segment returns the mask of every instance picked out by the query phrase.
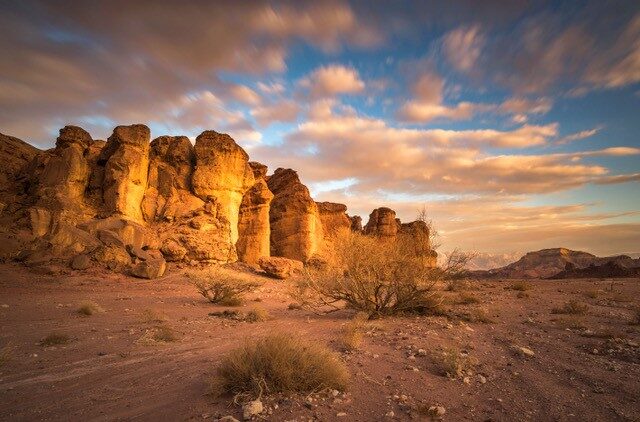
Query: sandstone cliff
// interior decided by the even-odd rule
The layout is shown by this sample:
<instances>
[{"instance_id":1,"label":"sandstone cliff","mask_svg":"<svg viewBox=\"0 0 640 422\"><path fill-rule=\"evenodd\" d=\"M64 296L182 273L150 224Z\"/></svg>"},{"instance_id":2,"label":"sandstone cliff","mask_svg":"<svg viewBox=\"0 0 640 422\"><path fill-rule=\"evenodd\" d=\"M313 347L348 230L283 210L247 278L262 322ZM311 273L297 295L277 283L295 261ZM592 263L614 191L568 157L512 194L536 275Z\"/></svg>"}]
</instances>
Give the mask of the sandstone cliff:
<instances>
[{"instance_id":1,"label":"sandstone cliff","mask_svg":"<svg viewBox=\"0 0 640 422\"><path fill-rule=\"evenodd\" d=\"M28 265L67 264L78 270L96 265L142 277L157 277L165 271L166 261L181 265L242 261L256 265L272 255L305 262L322 253L342 231L363 231L360 217L348 217L346 205L326 202L316 203L293 169L278 169L268 177L266 165L249 161L249 155L228 135L207 130L197 137L194 145L185 136L161 136L150 142L150 129L144 125L117 126L106 141L95 140L82 128L68 125L61 130L54 149L41 151L16 138L0 135L0 156L5 164L0 171L0 259L16 259ZM389 239L406 233L421 250L427 231L418 224L402 225L389 208L380 208L373 211L363 233Z\"/></svg>"}]
</instances>

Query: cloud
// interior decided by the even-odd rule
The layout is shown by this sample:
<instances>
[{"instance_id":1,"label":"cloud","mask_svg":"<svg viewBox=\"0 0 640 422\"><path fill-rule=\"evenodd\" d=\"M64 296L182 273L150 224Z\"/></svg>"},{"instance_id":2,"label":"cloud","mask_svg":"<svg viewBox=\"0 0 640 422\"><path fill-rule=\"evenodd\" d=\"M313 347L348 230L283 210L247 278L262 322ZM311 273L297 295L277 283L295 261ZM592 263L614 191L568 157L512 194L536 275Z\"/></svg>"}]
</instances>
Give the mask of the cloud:
<instances>
[{"instance_id":1,"label":"cloud","mask_svg":"<svg viewBox=\"0 0 640 422\"><path fill-rule=\"evenodd\" d=\"M478 25L458 28L450 32L445 35L442 42L445 55L450 63L458 70L467 72L472 70L481 55L485 40Z\"/></svg>"},{"instance_id":2,"label":"cloud","mask_svg":"<svg viewBox=\"0 0 640 422\"><path fill-rule=\"evenodd\" d=\"M0 51L11 52L11 60L0 61L0 125L3 131L44 146L51 143L56 127L79 121L81 116L98 115L118 123L148 121L159 116L165 104L185 94L207 90L226 102L236 101L255 107L260 99L251 88L227 82L218 77L222 73L265 75L285 71L290 45L301 40L323 51L338 51L346 45L356 48L368 48L384 40L384 35L368 22L360 19L349 5L341 1L316 3L304 1L273 5L269 2L196 1L180 4L168 0L127 2L118 0L105 4L94 0L72 3L26 0L18 4L2 4L0 16Z\"/></svg>"},{"instance_id":3,"label":"cloud","mask_svg":"<svg viewBox=\"0 0 640 422\"><path fill-rule=\"evenodd\" d=\"M309 75L301 80L299 84L308 90L312 98L321 98L332 97L341 94L356 94L362 92L365 87L365 83L361 80L357 71L353 68L340 65L323 66L315 70Z\"/></svg>"},{"instance_id":4,"label":"cloud","mask_svg":"<svg viewBox=\"0 0 640 422\"><path fill-rule=\"evenodd\" d=\"M278 102L256 108L251 111L251 114L261 126L267 126L274 122L290 122L295 121L300 111L300 107L297 102L289 100L283 100Z\"/></svg>"}]
</instances>

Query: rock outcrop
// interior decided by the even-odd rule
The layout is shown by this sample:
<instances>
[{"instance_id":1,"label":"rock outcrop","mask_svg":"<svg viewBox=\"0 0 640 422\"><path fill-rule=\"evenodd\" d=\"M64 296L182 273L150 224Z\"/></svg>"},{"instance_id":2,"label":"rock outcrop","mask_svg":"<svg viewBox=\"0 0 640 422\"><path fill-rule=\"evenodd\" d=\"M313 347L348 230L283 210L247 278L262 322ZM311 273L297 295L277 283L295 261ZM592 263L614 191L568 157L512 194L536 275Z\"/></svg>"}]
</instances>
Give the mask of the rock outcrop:
<instances>
[{"instance_id":1,"label":"rock outcrop","mask_svg":"<svg viewBox=\"0 0 640 422\"><path fill-rule=\"evenodd\" d=\"M299 270L303 264L322 260L322 255L341 232L352 230L384 238L395 238L399 233L409 235L415 240L426 234L420 225L402 225L389 208L375 209L363 231L360 217L349 217L343 204L314 201L294 170L278 169L269 177L266 166L249 160L249 155L228 135L207 130L197 137L194 145L185 136L161 136L150 142L150 130L146 125L117 126L107 141L95 140L82 128L68 125L61 130L54 149L41 151L17 139L0 134L0 158L4 164L0 171L0 259L15 259L30 265L57 263L79 271L95 267L102 267L146 278L161 277L168 265L232 262L238 260L260 266L272 276L283 278Z\"/></svg>"},{"instance_id":2,"label":"rock outcrop","mask_svg":"<svg viewBox=\"0 0 640 422\"><path fill-rule=\"evenodd\" d=\"M323 239L323 230L317 205L312 199L306 186L301 183L296 172L291 169L278 168L268 179L268 187L274 195L270 209L271 239L271 255L284 257L305 262L320 250Z\"/></svg>"},{"instance_id":3,"label":"rock outcrop","mask_svg":"<svg viewBox=\"0 0 640 422\"><path fill-rule=\"evenodd\" d=\"M229 135L211 131L205 131L196 138L195 146L196 166L192 177L193 190L196 196L205 201L214 201L220 205L220 213L219 218L224 218L228 220L230 229L230 242L234 244L238 239L238 223L240 206L245 193L255 182L252 168L248 165L249 158L247 154Z\"/></svg>"},{"instance_id":4,"label":"rock outcrop","mask_svg":"<svg viewBox=\"0 0 640 422\"><path fill-rule=\"evenodd\" d=\"M149 151L150 131L148 127L139 124L128 126L119 126L114 129L113 133L108 139L99 159L105 163L103 181L103 197L105 212L109 214L119 214L137 221L143 221L142 211L141 207L147 185L149 161Z\"/></svg>"},{"instance_id":5,"label":"rock outcrop","mask_svg":"<svg viewBox=\"0 0 640 422\"><path fill-rule=\"evenodd\" d=\"M399 229L399 224L396 218L396 213L391 209L386 207L382 207L373 210L369 216L369 220L363 229L365 234L377 236L381 238L395 238Z\"/></svg>"},{"instance_id":6,"label":"rock outcrop","mask_svg":"<svg viewBox=\"0 0 640 422\"><path fill-rule=\"evenodd\" d=\"M267 167L259 163L251 162L250 165L253 171L256 182L245 194L241 203L239 212L238 227L239 236L236 246L238 256L241 261L254 264L258 262L259 258L270 256L270 241L271 233L269 212L271 203L274 197L267 184L265 177L266 177Z\"/></svg>"}]
</instances>

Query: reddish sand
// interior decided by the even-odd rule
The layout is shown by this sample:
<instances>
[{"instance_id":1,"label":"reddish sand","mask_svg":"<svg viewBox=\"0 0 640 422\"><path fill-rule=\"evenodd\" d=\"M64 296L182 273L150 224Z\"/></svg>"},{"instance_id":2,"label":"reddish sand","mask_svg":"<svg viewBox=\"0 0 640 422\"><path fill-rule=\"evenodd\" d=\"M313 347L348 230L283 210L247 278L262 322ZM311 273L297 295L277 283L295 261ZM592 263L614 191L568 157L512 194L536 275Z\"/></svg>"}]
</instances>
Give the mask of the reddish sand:
<instances>
[{"instance_id":1,"label":"reddish sand","mask_svg":"<svg viewBox=\"0 0 640 422\"><path fill-rule=\"evenodd\" d=\"M262 415L267 420L331 420L360 421L393 420L422 419L420 409L439 404L446 409L443 420L458 421L574 420L579 421L640 420L640 326L629 323L640 299L640 280L628 279L611 281L583 280L533 281L525 296L507 288L512 282L482 282L467 292L480 300L478 304L448 305L458 316L482 307L492 322L468 322L456 317L418 317L392 318L373 322L358 352L341 353L353 376L347 394L316 394L307 404L304 397L262 399L271 413ZM40 275L18 265L2 264L0 268L0 346L10 358L0 368L0 420L212 420L225 415L242 416L240 406L209 394L208 384L221 357L246 340L277 331L321 341L339 352L340 327L354 314L348 310L320 317L303 310L289 310L288 283L255 276L266 283L239 310L258 306L269 310L272 320L256 323L231 321L207 315L213 311L225 309L205 302L177 271L155 282L98 272ZM465 380L443 377L432 354L450 346L467 353L477 363ZM163 317L164 323L181 335L178 341L167 343L144 341L157 324L149 315L149 310ZM552 310L573 299L589 305L585 315L553 314ZM82 317L76 311L81 301L92 300L104 308L106 312ZM42 347L39 340L53 333L66 334L72 341L60 346ZM525 346L536 354L530 358L517 353L514 348ZM427 350L427 356L407 357L419 348ZM446 292L449 302L455 302L460 292Z\"/></svg>"}]
</instances>

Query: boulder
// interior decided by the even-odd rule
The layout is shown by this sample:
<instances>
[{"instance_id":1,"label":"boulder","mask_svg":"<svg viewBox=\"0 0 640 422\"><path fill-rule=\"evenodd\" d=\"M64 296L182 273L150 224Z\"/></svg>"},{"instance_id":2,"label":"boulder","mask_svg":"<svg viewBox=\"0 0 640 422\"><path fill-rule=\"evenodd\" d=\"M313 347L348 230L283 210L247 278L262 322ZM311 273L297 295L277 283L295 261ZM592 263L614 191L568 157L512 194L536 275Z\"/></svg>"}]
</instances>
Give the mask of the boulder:
<instances>
[{"instance_id":1,"label":"boulder","mask_svg":"<svg viewBox=\"0 0 640 422\"><path fill-rule=\"evenodd\" d=\"M120 247L132 246L141 248L146 247L157 248L158 244L157 238L153 232L143 225L131 220L119 216L109 217L110 218L90 220L78 225L78 227L98 237L103 243Z\"/></svg>"},{"instance_id":2,"label":"boulder","mask_svg":"<svg viewBox=\"0 0 640 422\"><path fill-rule=\"evenodd\" d=\"M374 235L383 238L395 238L398 231L399 221L396 220L396 212L386 207L382 207L373 210L369 217L369 220L364 228L364 233L368 235Z\"/></svg>"},{"instance_id":3,"label":"boulder","mask_svg":"<svg viewBox=\"0 0 640 422\"><path fill-rule=\"evenodd\" d=\"M162 258L152 258L137 263L131 270L131 274L136 277L140 278L153 279L161 277L165 273L166 267L166 261Z\"/></svg>"},{"instance_id":4,"label":"boulder","mask_svg":"<svg viewBox=\"0 0 640 422\"><path fill-rule=\"evenodd\" d=\"M323 232L317 204L313 201L306 186L301 183L296 172L290 169L279 168L267 179L268 187L274 195L270 209L271 241L271 255L295 259L305 262L315 253L320 250L323 240Z\"/></svg>"},{"instance_id":5,"label":"boulder","mask_svg":"<svg viewBox=\"0 0 640 422\"><path fill-rule=\"evenodd\" d=\"M248 165L248 155L229 135L211 131L205 131L196 138L195 147L196 166L192 178L193 193L205 202L214 199L220 206L220 217L228 221L230 230L229 235L229 242L234 246L238 238L238 226L240 205L246 192L255 182L252 168Z\"/></svg>"},{"instance_id":6,"label":"boulder","mask_svg":"<svg viewBox=\"0 0 640 422\"><path fill-rule=\"evenodd\" d=\"M179 242L173 239L169 239L165 241L160 250L167 261L172 262L176 261L180 261L184 259L187 253L187 249L182 246Z\"/></svg>"},{"instance_id":7,"label":"boulder","mask_svg":"<svg viewBox=\"0 0 640 422\"><path fill-rule=\"evenodd\" d=\"M85 270L91 267L92 261L91 263L91 258L86 254L80 254L75 256L72 260L70 264L70 267L75 270Z\"/></svg>"},{"instance_id":8,"label":"boulder","mask_svg":"<svg viewBox=\"0 0 640 422\"><path fill-rule=\"evenodd\" d=\"M143 221L141 206L147 185L147 181L149 162L149 148L150 132L148 127L140 124L128 126L119 126L115 128L113 133L108 139L99 159L105 162L103 181L103 196L105 212L109 214L119 214L137 221Z\"/></svg>"},{"instance_id":9,"label":"boulder","mask_svg":"<svg viewBox=\"0 0 640 422\"><path fill-rule=\"evenodd\" d=\"M97 248L91 255L94 260L99 263L105 265L108 269L116 271L123 271L131 265L132 261L130 256L126 249L121 247L110 245L104 245Z\"/></svg>"},{"instance_id":10,"label":"boulder","mask_svg":"<svg viewBox=\"0 0 640 422\"><path fill-rule=\"evenodd\" d=\"M263 257L258 260L259 267L269 276L280 279L286 279L303 271L304 265L301 261L280 257Z\"/></svg>"},{"instance_id":11,"label":"boulder","mask_svg":"<svg viewBox=\"0 0 640 422\"><path fill-rule=\"evenodd\" d=\"M268 187L265 179L260 179L255 184L244 196L240 208L238 227L239 237L236 246L237 253L240 260L247 263L256 263L259 258L270 255L270 229L269 212L270 204L274 196Z\"/></svg>"}]
</instances>

